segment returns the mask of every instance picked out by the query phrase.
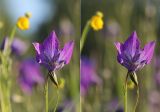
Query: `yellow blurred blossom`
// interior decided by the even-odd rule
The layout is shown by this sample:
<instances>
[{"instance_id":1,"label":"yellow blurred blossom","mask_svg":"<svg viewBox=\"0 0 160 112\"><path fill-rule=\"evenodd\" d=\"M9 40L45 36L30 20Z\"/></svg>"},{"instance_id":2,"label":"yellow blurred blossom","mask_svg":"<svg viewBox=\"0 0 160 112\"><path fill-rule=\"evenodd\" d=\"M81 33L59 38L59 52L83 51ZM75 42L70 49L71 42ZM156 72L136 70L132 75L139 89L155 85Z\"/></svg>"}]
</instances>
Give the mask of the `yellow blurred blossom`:
<instances>
[{"instance_id":1,"label":"yellow blurred blossom","mask_svg":"<svg viewBox=\"0 0 160 112\"><path fill-rule=\"evenodd\" d=\"M95 15L91 18L90 23L91 27L96 31L101 30L103 27L103 23L104 25L103 21L102 17L103 19L103 13L99 11L95 14L97 15Z\"/></svg>"},{"instance_id":2,"label":"yellow blurred blossom","mask_svg":"<svg viewBox=\"0 0 160 112\"><path fill-rule=\"evenodd\" d=\"M57 86L61 89L63 89L65 85L65 80L62 78L60 78L59 82L59 86Z\"/></svg>"},{"instance_id":3,"label":"yellow blurred blossom","mask_svg":"<svg viewBox=\"0 0 160 112\"><path fill-rule=\"evenodd\" d=\"M30 13L26 13L25 16L22 16L18 18L17 23L17 27L22 30L28 30L30 27L30 23L29 19L31 16L31 14Z\"/></svg>"},{"instance_id":4,"label":"yellow blurred blossom","mask_svg":"<svg viewBox=\"0 0 160 112\"><path fill-rule=\"evenodd\" d=\"M127 83L127 87L130 89L134 89L135 85L130 79Z\"/></svg>"}]
</instances>

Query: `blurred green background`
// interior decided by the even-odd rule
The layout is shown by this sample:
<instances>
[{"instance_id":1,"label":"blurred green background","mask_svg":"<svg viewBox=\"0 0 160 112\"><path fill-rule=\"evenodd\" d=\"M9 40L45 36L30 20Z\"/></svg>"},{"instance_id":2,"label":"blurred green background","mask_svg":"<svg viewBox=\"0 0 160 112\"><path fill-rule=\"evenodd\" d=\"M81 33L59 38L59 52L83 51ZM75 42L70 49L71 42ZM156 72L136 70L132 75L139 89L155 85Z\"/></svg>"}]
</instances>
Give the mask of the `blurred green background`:
<instances>
[{"instance_id":1,"label":"blurred green background","mask_svg":"<svg viewBox=\"0 0 160 112\"><path fill-rule=\"evenodd\" d=\"M13 27L16 22L17 18L24 15L24 13L29 12L33 15L30 19L30 29L27 31L23 31L17 30L15 36L20 39L24 41L28 46L28 50L20 57L12 56L13 62L13 69L12 74L10 74L13 78L12 82L11 99L12 106L13 112L43 112L45 107L44 98L44 85L38 85L33 89L32 94L28 95L23 92L22 91L18 82L17 79L19 75L19 64L24 60L28 58L35 58L35 51L33 47L32 42L36 41L41 43L44 39L48 37L49 33L53 30L55 30L57 35L60 42L61 48L62 48L64 44L70 40L75 40L75 45L73 55L71 59L71 62L62 69L56 72L57 76L65 80L64 88L60 90L60 99L57 112L80 112L80 100L79 95L80 97L79 91L80 93L79 84L79 48L80 26L80 0L21 0L23 1L15 0L1 0L0 3L0 42L2 42L3 38L9 36ZM50 111L53 111L55 104L57 96L56 95L56 88L50 80L49 85L49 105ZM42 67L41 66L44 77L47 75L47 70Z\"/></svg>"},{"instance_id":2,"label":"blurred green background","mask_svg":"<svg viewBox=\"0 0 160 112\"><path fill-rule=\"evenodd\" d=\"M82 52L81 56L86 57L93 61L95 63L95 71L97 75L102 81L102 85L91 85L86 95L81 97L82 101L82 111L85 112L115 112L115 111L119 112L123 111L123 95L124 97L123 89L124 79L127 73L127 69L126 69L118 63L116 58L117 54L116 48L113 43L116 41L124 42L133 31L136 31L139 38L141 42L141 47L145 47L143 45L152 40L156 40L156 47L154 56L151 64L146 66L141 70L137 72L137 74L140 86L140 97L137 112L160 112L160 87L159 82L160 77L159 73L160 69L159 62L160 57L159 56L160 24L160 0L81 0L81 30L83 31L85 25L88 20L98 11L103 12L104 16L103 21L104 19L104 28L100 31L96 31L90 30ZM128 93L128 104L129 112L131 112L135 103L136 99L136 89L130 89Z\"/></svg>"}]
</instances>

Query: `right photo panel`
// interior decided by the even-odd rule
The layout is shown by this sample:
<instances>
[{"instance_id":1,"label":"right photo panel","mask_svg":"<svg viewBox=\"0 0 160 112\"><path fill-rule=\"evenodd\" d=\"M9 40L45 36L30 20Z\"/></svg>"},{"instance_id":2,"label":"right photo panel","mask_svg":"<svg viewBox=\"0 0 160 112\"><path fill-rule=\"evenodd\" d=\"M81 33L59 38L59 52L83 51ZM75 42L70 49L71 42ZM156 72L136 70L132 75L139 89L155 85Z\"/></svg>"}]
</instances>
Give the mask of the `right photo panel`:
<instances>
[{"instance_id":1,"label":"right photo panel","mask_svg":"<svg viewBox=\"0 0 160 112\"><path fill-rule=\"evenodd\" d=\"M81 56L80 59L80 88L81 110L83 112L160 112L160 43L160 1L158 0L81 0L81 28L80 51Z\"/></svg>"}]
</instances>

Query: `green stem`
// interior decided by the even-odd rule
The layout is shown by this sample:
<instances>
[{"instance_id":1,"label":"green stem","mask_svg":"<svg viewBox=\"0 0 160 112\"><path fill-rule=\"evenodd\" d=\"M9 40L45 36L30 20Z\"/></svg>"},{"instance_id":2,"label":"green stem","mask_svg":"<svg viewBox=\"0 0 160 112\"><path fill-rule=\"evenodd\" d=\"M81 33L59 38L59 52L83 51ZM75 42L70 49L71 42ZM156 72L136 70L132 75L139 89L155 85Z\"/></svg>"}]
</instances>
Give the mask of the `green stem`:
<instances>
[{"instance_id":1,"label":"green stem","mask_svg":"<svg viewBox=\"0 0 160 112\"><path fill-rule=\"evenodd\" d=\"M132 112L136 112L136 109L138 105L139 99L139 85L137 85L137 94L136 103L134 107L134 111Z\"/></svg>"},{"instance_id":2,"label":"green stem","mask_svg":"<svg viewBox=\"0 0 160 112\"><path fill-rule=\"evenodd\" d=\"M17 26L15 25L12 30L10 36L10 40L12 41L16 32L16 30Z\"/></svg>"},{"instance_id":3,"label":"green stem","mask_svg":"<svg viewBox=\"0 0 160 112\"><path fill-rule=\"evenodd\" d=\"M83 47L86 40L87 35L90 28L90 22L89 20L86 24L82 33L82 36L80 40L80 54L82 51Z\"/></svg>"},{"instance_id":4,"label":"green stem","mask_svg":"<svg viewBox=\"0 0 160 112\"><path fill-rule=\"evenodd\" d=\"M5 85L7 84L1 82L0 91L1 91L0 95L1 99L1 111L4 112L11 112L11 108L10 97L10 89L9 85Z\"/></svg>"},{"instance_id":5,"label":"green stem","mask_svg":"<svg viewBox=\"0 0 160 112\"><path fill-rule=\"evenodd\" d=\"M127 112L127 81L129 74L128 72L125 80L125 83L124 92L125 90L124 95L124 112Z\"/></svg>"},{"instance_id":6,"label":"green stem","mask_svg":"<svg viewBox=\"0 0 160 112\"><path fill-rule=\"evenodd\" d=\"M48 76L45 84L45 112L48 112Z\"/></svg>"},{"instance_id":7,"label":"green stem","mask_svg":"<svg viewBox=\"0 0 160 112\"><path fill-rule=\"evenodd\" d=\"M59 89L57 89L57 99L56 104L54 110L54 112L56 112L57 106L58 106L59 98Z\"/></svg>"},{"instance_id":8,"label":"green stem","mask_svg":"<svg viewBox=\"0 0 160 112\"><path fill-rule=\"evenodd\" d=\"M4 52L8 54L8 56L9 56L11 52L11 48L10 50L11 46L12 42L13 42L14 36L16 32L16 27L17 29L16 25L15 25L12 30L9 38L9 42L4 51Z\"/></svg>"}]
</instances>

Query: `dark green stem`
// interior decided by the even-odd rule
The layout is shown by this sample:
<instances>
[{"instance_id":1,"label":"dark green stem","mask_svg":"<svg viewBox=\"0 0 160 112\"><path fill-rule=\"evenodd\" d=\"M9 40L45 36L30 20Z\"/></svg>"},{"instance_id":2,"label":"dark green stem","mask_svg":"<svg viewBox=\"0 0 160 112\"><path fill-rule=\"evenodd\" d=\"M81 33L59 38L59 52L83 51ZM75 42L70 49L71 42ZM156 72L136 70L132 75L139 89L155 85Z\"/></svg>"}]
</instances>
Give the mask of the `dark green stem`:
<instances>
[{"instance_id":1,"label":"dark green stem","mask_svg":"<svg viewBox=\"0 0 160 112\"><path fill-rule=\"evenodd\" d=\"M86 40L86 38L90 28L90 22L89 20L86 24L82 33L82 36L80 40L80 54L82 51L83 47Z\"/></svg>"}]
</instances>

